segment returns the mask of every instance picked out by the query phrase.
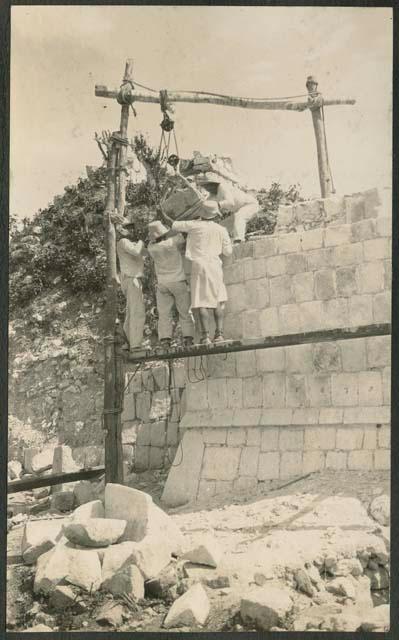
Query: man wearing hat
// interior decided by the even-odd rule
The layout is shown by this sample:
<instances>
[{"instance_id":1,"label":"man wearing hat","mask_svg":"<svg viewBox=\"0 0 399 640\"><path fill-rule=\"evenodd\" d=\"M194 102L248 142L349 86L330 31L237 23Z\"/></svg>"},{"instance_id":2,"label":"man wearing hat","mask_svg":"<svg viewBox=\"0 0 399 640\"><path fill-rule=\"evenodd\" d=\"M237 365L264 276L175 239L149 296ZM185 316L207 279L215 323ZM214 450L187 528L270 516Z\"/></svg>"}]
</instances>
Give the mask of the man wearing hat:
<instances>
[{"instance_id":1,"label":"man wearing hat","mask_svg":"<svg viewBox=\"0 0 399 640\"><path fill-rule=\"evenodd\" d=\"M175 304L179 317L180 323L183 334L185 346L193 345L194 335L194 323L190 308L190 292L184 269L183 258L181 251L186 240L180 233L166 238L169 231L159 220L152 222L148 225L149 241L147 251L153 260L157 279L156 298L159 318L158 325L158 335L162 345L166 348L170 348L173 330L171 313Z\"/></svg>"},{"instance_id":2,"label":"man wearing hat","mask_svg":"<svg viewBox=\"0 0 399 640\"><path fill-rule=\"evenodd\" d=\"M126 298L126 306L125 319L123 328L131 349L139 348L142 344L145 321L145 308L141 280L143 276L144 265L143 252L144 246L142 241L133 242L134 222L127 221L118 226L118 231L119 239L117 242L116 248L120 266L120 273L121 289Z\"/></svg>"},{"instance_id":3,"label":"man wearing hat","mask_svg":"<svg viewBox=\"0 0 399 640\"><path fill-rule=\"evenodd\" d=\"M244 241L247 223L259 212L260 208L259 204L255 196L246 192L234 184L224 180L217 173L210 172L201 177L197 177L197 183L209 192L211 197L215 199L219 206L222 213L232 215L224 219L223 224L231 234L234 242L237 243Z\"/></svg>"},{"instance_id":4,"label":"man wearing hat","mask_svg":"<svg viewBox=\"0 0 399 640\"><path fill-rule=\"evenodd\" d=\"M192 266L191 273L191 306L193 310L198 309L201 327L201 344L210 344L209 329L209 309L213 310L216 326L215 341L223 341L223 327L224 305L227 299L227 293L223 278L222 262L220 256L230 256L232 252L232 246L227 230L215 221L220 216L219 205L213 200L209 199L202 202L198 211L200 219L188 221L174 221L172 225L172 232L187 233L186 256L191 262Z\"/></svg>"}]
</instances>

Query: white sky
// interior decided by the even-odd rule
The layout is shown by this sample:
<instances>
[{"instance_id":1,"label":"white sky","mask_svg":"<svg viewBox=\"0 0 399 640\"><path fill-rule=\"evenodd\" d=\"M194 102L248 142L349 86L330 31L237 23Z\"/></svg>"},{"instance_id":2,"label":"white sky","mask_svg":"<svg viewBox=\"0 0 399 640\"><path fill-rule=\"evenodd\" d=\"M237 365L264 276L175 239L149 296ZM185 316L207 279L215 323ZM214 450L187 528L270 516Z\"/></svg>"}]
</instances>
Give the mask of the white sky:
<instances>
[{"instance_id":1,"label":"white sky","mask_svg":"<svg viewBox=\"0 0 399 640\"><path fill-rule=\"evenodd\" d=\"M30 216L40 207L44 207L69 184L85 173L85 165L101 165L101 158L93 137L95 131L119 128L120 106L114 101L94 97L94 84L120 86L126 58L134 58L136 80L153 88L206 90L247 97L275 97L306 93L306 75L315 74L325 98L356 98L356 106L338 106L325 108L328 147L337 193L346 194L375 186L391 186L391 158L392 12L390 8L272 7L13 6L12 11L11 68L11 213ZM195 149L231 156L243 180L251 186L268 186L277 179L285 185L300 182L304 196L319 195L319 188L315 142L310 112L258 111L217 106L180 104L174 110L180 155L187 158ZM151 144L159 144L161 114L158 105L136 104L138 118L131 118L129 136L138 131L149 134Z\"/></svg>"}]
</instances>

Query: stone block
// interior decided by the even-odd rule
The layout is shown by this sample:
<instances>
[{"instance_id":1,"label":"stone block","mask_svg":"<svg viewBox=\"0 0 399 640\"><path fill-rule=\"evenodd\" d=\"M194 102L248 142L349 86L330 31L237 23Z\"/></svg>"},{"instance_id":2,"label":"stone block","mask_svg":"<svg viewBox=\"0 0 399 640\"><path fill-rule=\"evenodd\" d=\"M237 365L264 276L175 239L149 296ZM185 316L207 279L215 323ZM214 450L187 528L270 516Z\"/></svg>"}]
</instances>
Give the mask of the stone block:
<instances>
[{"instance_id":1,"label":"stone block","mask_svg":"<svg viewBox=\"0 0 399 640\"><path fill-rule=\"evenodd\" d=\"M349 267L344 267L337 269L336 274L336 278L337 296L349 297L357 293L356 266L351 266Z\"/></svg>"},{"instance_id":2,"label":"stone block","mask_svg":"<svg viewBox=\"0 0 399 640\"><path fill-rule=\"evenodd\" d=\"M387 336L378 336L370 338L366 340L368 366L372 368L379 367L390 366L391 362L391 338L388 334Z\"/></svg>"},{"instance_id":3,"label":"stone block","mask_svg":"<svg viewBox=\"0 0 399 640\"><path fill-rule=\"evenodd\" d=\"M276 252L275 242L274 238L269 238L265 237L265 238L258 239L255 243L254 248L254 257L256 258L273 256Z\"/></svg>"},{"instance_id":4,"label":"stone block","mask_svg":"<svg viewBox=\"0 0 399 640\"><path fill-rule=\"evenodd\" d=\"M205 480L201 479L199 484L197 496L196 496L198 500L206 499L214 496L216 489L216 482L214 481Z\"/></svg>"},{"instance_id":5,"label":"stone block","mask_svg":"<svg viewBox=\"0 0 399 640\"><path fill-rule=\"evenodd\" d=\"M383 237L381 238L375 238L371 240L364 241L363 245L364 259L366 261L383 260L391 258L391 238L387 237Z\"/></svg>"},{"instance_id":6,"label":"stone block","mask_svg":"<svg viewBox=\"0 0 399 640\"><path fill-rule=\"evenodd\" d=\"M329 196L328 198L324 198L319 200L320 207L326 222L330 222L335 221L341 219L345 220L345 205L343 197L335 196Z\"/></svg>"},{"instance_id":7,"label":"stone block","mask_svg":"<svg viewBox=\"0 0 399 640\"><path fill-rule=\"evenodd\" d=\"M384 288L387 289L391 289L392 287L392 260L384 260Z\"/></svg>"},{"instance_id":8,"label":"stone block","mask_svg":"<svg viewBox=\"0 0 399 640\"><path fill-rule=\"evenodd\" d=\"M373 371L364 371L359 373L359 406L377 406L383 404L382 395L382 377L381 372Z\"/></svg>"},{"instance_id":9,"label":"stone block","mask_svg":"<svg viewBox=\"0 0 399 640\"><path fill-rule=\"evenodd\" d=\"M278 348L266 349L260 349L256 351L256 365L258 373L269 372L285 371L285 347L276 347Z\"/></svg>"},{"instance_id":10,"label":"stone block","mask_svg":"<svg viewBox=\"0 0 399 640\"><path fill-rule=\"evenodd\" d=\"M224 280L226 285L243 282L244 278L244 267L242 261L236 261L231 264L226 266L223 270L224 276Z\"/></svg>"},{"instance_id":11,"label":"stone block","mask_svg":"<svg viewBox=\"0 0 399 640\"><path fill-rule=\"evenodd\" d=\"M335 449L336 433L336 427L321 426L319 427L309 427L305 429L304 438L304 450L331 450Z\"/></svg>"},{"instance_id":12,"label":"stone block","mask_svg":"<svg viewBox=\"0 0 399 640\"><path fill-rule=\"evenodd\" d=\"M267 373L263 375L263 407L285 407L285 373L274 372L276 373Z\"/></svg>"},{"instance_id":13,"label":"stone block","mask_svg":"<svg viewBox=\"0 0 399 640\"><path fill-rule=\"evenodd\" d=\"M238 260L243 260L246 258L253 258L254 254L254 250L255 242L253 241L247 241L233 246L233 260L237 261Z\"/></svg>"},{"instance_id":14,"label":"stone block","mask_svg":"<svg viewBox=\"0 0 399 640\"><path fill-rule=\"evenodd\" d=\"M324 241L324 247L331 247L340 246L351 242L351 224L343 224L341 225L333 226L325 228Z\"/></svg>"},{"instance_id":15,"label":"stone block","mask_svg":"<svg viewBox=\"0 0 399 640\"><path fill-rule=\"evenodd\" d=\"M388 423L390 420L390 407L385 406L373 407L349 407L344 410L344 415L343 420L344 424L357 424L380 423Z\"/></svg>"},{"instance_id":16,"label":"stone block","mask_svg":"<svg viewBox=\"0 0 399 640\"><path fill-rule=\"evenodd\" d=\"M142 392L142 384L141 371L127 371L125 379L125 383L127 387L128 392L134 394Z\"/></svg>"},{"instance_id":17,"label":"stone block","mask_svg":"<svg viewBox=\"0 0 399 640\"><path fill-rule=\"evenodd\" d=\"M159 420L166 417L170 414L171 406L171 397L168 389L156 391L152 392L151 406L149 416L149 421L155 420Z\"/></svg>"},{"instance_id":18,"label":"stone block","mask_svg":"<svg viewBox=\"0 0 399 640\"><path fill-rule=\"evenodd\" d=\"M179 423L177 422L168 422L167 429L167 435L166 439L168 447L169 446L174 446L178 444L179 440Z\"/></svg>"},{"instance_id":19,"label":"stone block","mask_svg":"<svg viewBox=\"0 0 399 640\"><path fill-rule=\"evenodd\" d=\"M258 468L258 472L257 476L259 481L270 480L279 478L280 462L280 456L279 452L262 452L259 456Z\"/></svg>"},{"instance_id":20,"label":"stone block","mask_svg":"<svg viewBox=\"0 0 399 640\"><path fill-rule=\"evenodd\" d=\"M232 447L240 446L245 444L246 438L246 431L244 428L236 427L232 427L227 430L227 446Z\"/></svg>"},{"instance_id":21,"label":"stone block","mask_svg":"<svg viewBox=\"0 0 399 640\"><path fill-rule=\"evenodd\" d=\"M328 372L341 370L341 362L340 351L337 343L330 343L313 343L313 351L312 355L313 367L316 372Z\"/></svg>"},{"instance_id":22,"label":"stone block","mask_svg":"<svg viewBox=\"0 0 399 640\"><path fill-rule=\"evenodd\" d=\"M164 467L165 451L164 447L160 448L161 447L149 446L149 469L153 470L157 469L161 469Z\"/></svg>"},{"instance_id":23,"label":"stone block","mask_svg":"<svg viewBox=\"0 0 399 640\"><path fill-rule=\"evenodd\" d=\"M377 427L373 425L366 426L364 428L364 436L362 448L370 450L377 448Z\"/></svg>"},{"instance_id":24,"label":"stone block","mask_svg":"<svg viewBox=\"0 0 399 640\"><path fill-rule=\"evenodd\" d=\"M150 445L151 439L151 424L149 423L144 423L139 427L137 435L137 445L141 446Z\"/></svg>"},{"instance_id":25,"label":"stone block","mask_svg":"<svg viewBox=\"0 0 399 640\"><path fill-rule=\"evenodd\" d=\"M261 438L261 430L258 428L254 428L252 429L250 428L246 430L246 445L251 447L252 446L260 446Z\"/></svg>"},{"instance_id":26,"label":"stone block","mask_svg":"<svg viewBox=\"0 0 399 640\"><path fill-rule=\"evenodd\" d=\"M337 293L336 290L335 275L335 271L326 269L325 270L315 271L314 275L315 287L315 298L321 300L327 300L336 297Z\"/></svg>"},{"instance_id":27,"label":"stone block","mask_svg":"<svg viewBox=\"0 0 399 640\"><path fill-rule=\"evenodd\" d=\"M245 493L252 493L256 491L257 487L257 477L248 477L240 477L234 481L233 487L235 491Z\"/></svg>"},{"instance_id":28,"label":"stone block","mask_svg":"<svg viewBox=\"0 0 399 640\"><path fill-rule=\"evenodd\" d=\"M170 468L168 476L161 499L166 505L176 507L195 499L198 489L198 484L200 476L204 449L203 434L197 430L190 430L184 433L176 456L178 459L175 464L179 464Z\"/></svg>"},{"instance_id":29,"label":"stone block","mask_svg":"<svg viewBox=\"0 0 399 640\"><path fill-rule=\"evenodd\" d=\"M280 332L283 334L298 333L302 331L301 318L299 308L297 304L286 304L278 308L279 321L280 327Z\"/></svg>"},{"instance_id":30,"label":"stone block","mask_svg":"<svg viewBox=\"0 0 399 640\"><path fill-rule=\"evenodd\" d=\"M348 455L348 470L373 470L373 451L360 450L358 451L350 451Z\"/></svg>"},{"instance_id":31,"label":"stone block","mask_svg":"<svg viewBox=\"0 0 399 640\"><path fill-rule=\"evenodd\" d=\"M148 392L150 392L154 391L155 387L154 383L153 368L151 367L152 368L143 369L141 372L143 389Z\"/></svg>"},{"instance_id":32,"label":"stone block","mask_svg":"<svg viewBox=\"0 0 399 640\"><path fill-rule=\"evenodd\" d=\"M227 432L226 428L220 428L216 429L210 428L206 428L208 429L203 429L203 442L206 444L226 444Z\"/></svg>"},{"instance_id":33,"label":"stone block","mask_svg":"<svg viewBox=\"0 0 399 640\"><path fill-rule=\"evenodd\" d=\"M229 408L221 410L211 410L211 416L207 423L202 425L206 427L210 424L215 427L228 427L232 425L234 413L234 409Z\"/></svg>"},{"instance_id":34,"label":"stone block","mask_svg":"<svg viewBox=\"0 0 399 640\"><path fill-rule=\"evenodd\" d=\"M259 424L261 416L261 409L255 408L249 408L245 409L236 409L234 412L233 422L233 426L244 426L251 427L256 426Z\"/></svg>"},{"instance_id":35,"label":"stone block","mask_svg":"<svg viewBox=\"0 0 399 640\"><path fill-rule=\"evenodd\" d=\"M255 351L254 350L250 351L237 352L236 356L237 372L238 377L248 377L253 376L256 371L256 358Z\"/></svg>"},{"instance_id":36,"label":"stone block","mask_svg":"<svg viewBox=\"0 0 399 640\"><path fill-rule=\"evenodd\" d=\"M244 308L252 310L255 309L262 309L269 305L270 300L269 287L269 283L268 279L257 279L253 280L248 280L245 284L244 300L245 306Z\"/></svg>"},{"instance_id":37,"label":"stone block","mask_svg":"<svg viewBox=\"0 0 399 640\"><path fill-rule=\"evenodd\" d=\"M187 410L199 410L208 408L208 396L207 392L208 388L208 380L203 380L198 382L192 383L187 383L186 390L186 394Z\"/></svg>"},{"instance_id":38,"label":"stone block","mask_svg":"<svg viewBox=\"0 0 399 640\"><path fill-rule=\"evenodd\" d=\"M342 267L361 264L363 261L363 245L360 241L358 243L342 245L334 248L333 258L333 262L336 267Z\"/></svg>"},{"instance_id":39,"label":"stone block","mask_svg":"<svg viewBox=\"0 0 399 640\"><path fill-rule=\"evenodd\" d=\"M235 312L240 312L246 308L245 286L242 282L238 284L232 284L227 286L228 301L228 307Z\"/></svg>"},{"instance_id":40,"label":"stone block","mask_svg":"<svg viewBox=\"0 0 399 640\"><path fill-rule=\"evenodd\" d=\"M208 400L209 406L213 409L223 409L227 408L227 390L226 379L222 378L217 378L213 379L208 379Z\"/></svg>"},{"instance_id":41,"label":"stone block","mask_svg":"<svg viewBox=\"0 0 399 640\"><path fill-rule=\"evenodd\" d=\"M303 407L307 405L306 378L304 375L295 374L291 375L287 375L285 380L286 386L286 403L287 407ZM280 404L268 405L264 406L283 406L284 402L284 383L281 381L278 388L276 388L275 395L275 401Z\"/></svg>"},{"instance_id":42,"label":"stone block","mask_svg":"<svg viewBox=\"0 0 399 640\"><path fill-rule=\"evenodd\" d=\"M300 243L301 239L300 234L295 232L293 233L281 234L276 240L276 249L278 254L287 254L301 251L301 245Z\"/></svg>"},{"instance_id":43,"label":"stone block","mask_svg":"<svg viewBox=\"0 0 399 640\"><path fill-rule=\"evenodd\" d=\"M149 454L150 446L144 446L136 445L135 452L135 456L134 467L135 471L143 471L149 469Z\"/></svg>"},{"instance_id":44,"label":"stone block","mask_svg":"<svg viewBox=\"0 0 399 640\"><path fill-rule=\"evenodd\" d=\"M213 378L217 378L232 377L236 376L236 358L234 353L230 353L226 354L221 354L211 355L207 356L207 365L209 376Z\"/></svg>"},{"instance_id":45,"label":"stone block","mask_svg":"<svg viewBox=\"0 0 399 640\"><path fill-rule=\"evenodd\" d=\"M245 281L254 279L263 278L266 276L266 263L264 258L252 259L252 258L244 261L244 279Z\"/></svg>"},{"instance_id":46,"label":"stone block","mask_svg":"<svg viewBox=\"0 0 399 640\"><path fill-rule=\"evenodd\" d=\"M76 471L80 470L81 466L75 462L72 455L72 451L70 447L63 445L55 447L53 454L52 465L52 473L56 474L63 473L67 473Z\"/></svg>"},{"instance_id":47,"label":"stone block","mask_svg":"<svg viewBox=\"0 0 399 640\"><path fill-rule=\"evenodd\" d=\"M184 388L186 383L186 373L185 369L184 364L173 362L172 365L172 380L174 388Z\"/></svg>"},{"instance_id":48,"label":"stone block","mask_svg":"<svg viewBox=\"0 0 399 640\"><path fill-rule=\"evenodd\" d=\"M286 274L292 275L307 271L307 264L306 255L303 253L291 253L286 255Z\"/></svg>"},{"instance_id":49,"label":"stone block","mask_svg":"<svg viewBox=\"0 0 399 640\"><path fill-rule=\"evenodd\" d=\"M243 407L258 407L262 406L263 401L262 382L262 378L258 376L254 376L249 378L244 378L243 383Z\"/></svg>"},{"instance_id":50,"label":"stone block","mask_svg":"<svg viewBox=\"0 0 399 640\"><path fill-rule=\"evenodd\" d=\"M269 426L278 425L284 426L292 424L292 418L293 410L290 408L274 408L272 409L264 409L262 413L260 424L263 426L271 425Z\"/></svg>"},{"instance_id":51,"label":"stone block","mask_svg":"<svg viewBox=\"0 0 399 640\"><path fill-rule=\"evenodd\" d=\"M303 454L303 474L311 473L324 470L326 462L326 457L324 452L320 451L305 451Z\"/></svg>"},{"instance_id":52,"label":"stone block","mask_svg":"<svg viewBox=\"0 0 399 640\"><path fill-rule=\"evenodd\" d=\"M265 260L266 268L266 275L270 278L280 276L286 274L286 262L285 255L276 255Z\"/></svg>"},{"instance_id":53,"label":"stone block","mask_svg":"<svg viewBox=\"0 0 399 640\"><path fill-rule=\"evenodd\" d=\"M303 251L307 251L321 248L323 244L323 228L316 228L305 231L301 234L301 246Z\"/></svg>"},{"instance_id":54,"label":"stone block","mask_svg":"<svg viewBox=\"0 0 399 640\"><path fill-rule=\"evenodd\" d=\"M344 451L328 451L326 457L326 468L336 470L342 470L347 468L347 460L348 454Z\"/></svg>"},{"instance_id":55,"label":"stone block","mask_svg":"<svg viewBox=\"0 0 399 640\"><path fill-rule=\"evenodd\" d=\"M292 280L292 284L293 294L295 298L296 302L301 302L313 300L314 296L314 276L313 272L306 272L304 273L297 273L293 275Z\"/></svg>"},{"instance_id":56,"label":"stone block","mask_svg":"<svg viewBox=\"0 0 399 640\"><path fill-rule=\"evenodd\" d=\"M335 263L334 249L331 247L308 251L307 253L308 269L312 271L330 268L334 267Z\"/></svg>"},{"instance_id":57,"label":"stone block","mask_svg":"<svg viewBox=\"0 0 399 640\"><path fill-rule=\"evenodd\" d=\"M369 294L364 294L362 295L355 295L349 299L349 320L350 326L358 326L373 323L373 297Z\"/></svg>"},{"instance_id":58,"label":"stone block","mask_svg":"<svg viewBox=\"0 0 399 640\"><path fill-rule=\"evenodd\" d=\"M388 449L379 449L374 451L374 468L377 470L389 470L391 467L391 451Z\"/></svg>"},{"instance_id":59,"label":"stone block","mask_svg":"<svg viewBox=\"0 0 399 640\"><path fill-rule=\"evenodd\" d=\"M243 406L243 380L240 378L227 378L226 382L227 400L227 406L230 408L239 408Z\"/></svg>"},{"instance_id":60,"label":"stone block","mask_svg":"<svg viewBox=\"0 0 399 640\"><path fill-rule=\"evenodd\" d=\"M277 276L270 279L270 302L271 306L278 306L289 303L294 302L294 298L291 286L291 282L292 280L291 276L282 275L284 276Z\"/></svg>"},{"instance_id":61,"label":"stone block","mask_svg":"<svg viewBox=\"0 0 399 640\"><path fill-rule=\"evenodd\" d=\"M285 348L286 356L286 369L287 373L307 372L312 371L313 367L312 348L312 344L302 344L300 345L294 345Z\"/></svg>"},{"instance_id":62,"label":"stone block","mask_svg":"<svg viewBox=\"0 0 399 640\"><path fill-rule=\"evenodd\" d=\"M302 330L304 332L317 330L321 328L323 323L323 306L321 300L316 300L312 301L299 303L299 308Z\"/></svg>"},{"instance_id":63,"label":"stone block","mask_svg":"<svg viewBox=\"0 0 399 640\"><path fill-rule=\"evenodd\" d=\"M391 323L391 301L392 295L391 290L376 294L373 297L373 318L376 323Z\"/></svg>"},{"instance_id":64,"label":"stone block","mask_svg":"<svg viewBox=\"0 0 399 640\"><path fill-rule=\"evenodd\" d=\"M257 475L258 463L260 451L260 447L244 447L242 451L240 462L239 471L239 476L251 476L256 477Z\"/></svg>"},{"instance_id":65,"label":"stone block","mask_svg":"<svg viewBox=\"0 0 399 640\"><path fill-rule=\"evenodd\" d=\"M166 363L159 363L158 365L152 368L152 373L155 385L155 390L162 390L166 389L168 385L169 375L169 371L168 367Z\"/></svg>"},{"instance_id":66,"label":"stone block","mask_svg":"<svg viewBox=\"0 0 399 640\"><path fill-rule=\"evenodd\" d=\"M329 407L331 408L321 408L319 414L319 424L338 424L342 423L343 417L343 409L339 408L335 408Z\"/></svg>"},{"instance_id":67,"label":"stone block","mask_svg":"<svg viewBox=\"0 0 399 640\"><path fill-rule=\"evenodd\" d=\"M281 454L280 471L280 479L288 478L294 476L303 474L303 456L302 451L290 451L288 452L284 452Z\"/></svg>"},{"instance_id":68,"label":"stone block","mask_svg":"<svg viewBox=\"0 0 399 640\"><path fill-rule=\"evenodd\" d=\"M225 336L231 339L241 339L243 335L242 320L241 314L237 313L226 313L224 320L224 326Z\"/></svg>"},{"instance_id":69,"label":"stone block","mask_svg":"<svg viewBox=\"0 0 399 640\"><path fill-rule=\"evenodd\" d=\"M278 335L280 330L278 312L276 306L271 308L267 308L261 311L259 315L260 323L261 335L265 337L267 336Z\"/></svg>"},{"instance_id":70,"label":"stone block","mask_svg":"<svg viewBox=\"0 0 399 640\"><path fill-rule=\"evenodd\" d=\"M261 588L255 587L246 592L242 597L240 607L240 614L241 618L247 627L260 629L264 631L269 631L281 624L282 620L286 619L287 615L291 610L293 606L293 602L291 594L287 588L278 588L268 585Z\"/></svg>"},{"instance_id":71,"label":"stone block","mask_svg":"<svg viewBox=\"0 0 399 640\"><path fill-rule=\"evenodd\" d=\"M327 407L331 405L331 379L330 375L307 375L307 393L311 407Z\"/></svg>"},{"instance_id":72,"label":"stone block","mask_svg":"<svg viewBox=\"0 0 399 640\"><path fill-rule=\"evenodd\" d=\"M135 397L133 393L129 393L124 396L123 405L123 411L121 417L122 422L135 420Z\"/></svg>"},{"instance_id":73,"label":"stone block","mask_svg":"<svg viewBox=\"0 0 399 640\"><path fill-rule=\"evenodd\" d=\"M375 261L362 264L357 267L357 275L359 286L359 293L377 293L384 290L384 265L382 261Z\"/></svg>"},{"instance_id":74,"label":"stone block","mask_svg":"<svg viewBox=\"0 0 399 640\"><path fill-rule=\"evenodd\" d=\"M284 227L288 227L293 224L295 224L296 219L295 212L293 205L279 205L278 209L277 218L277 227L279 228Z\"/></svg>"},{"instance_id":75,"label":"stone block","mask_svg":"<svg viewBox=\"0 0 399 640\"><path fill-rule=\"evenodd\" d=\"M228 496L232 493L233 489L233 481L229 480L230 481L223 480L225 481L216 481L215 484L215 495L222 496Z\"/></svg>"},{"instance_id":76,"label":"stone block","mask_svg":"<svg viewBox=\"0 0 399 640\"><path fill-rule=\"evenodd\" d=\"M148 421L151 407L151 393L148 391L144 391L136 395L136 415L137 419L139 419L144 422Z\"/></svg>"},{"instance_id":77,"label":"stone block","mask_svg":"<svg viewBox=\"0 0 399 640\"><path fill-rule=\"evenodd\" d=\"M385 367L382 372L383 399L383 403L386 404L390 404L391 402L391 367Z\"/></svg>"},{"instance_id":78,"label":"stone block","mask_svg":"<svg viewBox=\"0 0 399 640\"><path fill-rule=\"evenodd\" d=\"M164 447L166 443L166 421L159 421L151 424L150 435L150 443L152 447Z\"/></svg>"},{"instance_id":79,"label":"stone block","mask_svg":"<svg viewBox=\"0 0 399 640\"><path fill-rule=\"evenodd\" d=\"M333 405L340 407L345 406L354 406L358 405L358 378L356 374L350 373L340 373L338 374L332 374L331 382L332 384L332 399Z\"/></svg>"},{"instance_id":80,"label":"stone block","mask_svg":"<svg viewBox=\"0 0 399 640\"><path fill-rule=\"evenodd\" d=\"M288 451L303 450L304 434L303 429L293 429L284 428L280 429L279 446L280 451Z\"/></svg>"},{"instance_id":81,"label":"stone block","mask_svg":"<svg viewBox=\"0 0 399 640\"><path fill-rule=\"evenodd\" d=\"M297 425L308 425L317 424L319 421L319 408L297 408L293 410L292 421L291 423Z\"/></svg>"},{"instance_id":82,"label":"stone block","mask_svg":"<svg viewBox=\"0 0 399 640\"><path fill-rule=\"evenodd\" d=\"M260 319L258 310L248 310L242 312L241 317L242 315L243 338L258 338L262 337L262 332Z\"/></svg>"},{"instance_id":83,"label":"stone block","mask_svg":"<svg viewBox=\"0 0 399 640\"><path fill-rule=\"evenodd\" d=\"M361 221L353 223L350 227L351 227L351 237L350 241L354 243L361 242L374 238L376 234L376 225L374 219L366 219Z\"/></svg>"},{"instance_id":84,"label":"stone block","mask_svg":"<svg viewBox=\"0 0 399 640\"><path fill-rule=\"evenodd\" d=\"M338 344L341 352L342 368L344 372L364 371L367 367L366 358L366 340L362 339L341 340Z\"/></svg>"},{"instance_id":85,"label":"stone block","mask_svg":"<svg viewBox=\"0 0 399 640\"><path fill-rule=\"evenodd\" d=\"M339 450L354 450L363 448L364 431L363 427L352 426L352 427L337 428L336 441L336 448Z\"/></svg>"},{"instance_id":86,"label":"stone block","mask_svg":"<svg viewBox=\"0 0 399 640\"><path fill-rule=\"evenodd\" d=\"M338 299L324 300L322 304L323 308L322 314L322 319L323 325L327 328L347 327L349 322L349 315L348 298L336 298Z\"/></svg>"},{"instance_id":87,"label":"stone block","mask_svg":"<svg viewBox=\"0 0 399 640\"><path fill-rule=\"evenodd\" d=\"M234 447L206 446L204 454L202 477L205 479L218 480L234 480L238 475L238 469L242 448Z\"/></svg>"},{"instance_id":88,"label":"stone block","mask_svg":"<svg viewBox=\"0 0 399 640\"><path fill-rule=\"evenodd\" d=\"M346 223L352 223L357 222L365 218L365 199L361 196L345 196L344 199L344 205L346 217Z\"/></svg>"},{"instance_id":89,"label":"stone block","mask_svg":"<svg viewBox=\"0 0 399 640\"><path fill-rule=\"evenodd\" d=\"M261 434L261 446L260 444L261 451L277 451L279 447L279 436L280 430L276 427L269 427L266 429L262 429Z\"/></svg>"},{"instance_id":90,"label":"stone block","mask_svg":"<svg viewBox=\"0 0 399 640\"><path fill-rule=\"evenodd\" d=\"M377 438L378 448L390 448L391 444L391 441L390 436L391 430L389 425L386 425L379 428L378 427L377 434Z\"/></svg>"}]
</instances>

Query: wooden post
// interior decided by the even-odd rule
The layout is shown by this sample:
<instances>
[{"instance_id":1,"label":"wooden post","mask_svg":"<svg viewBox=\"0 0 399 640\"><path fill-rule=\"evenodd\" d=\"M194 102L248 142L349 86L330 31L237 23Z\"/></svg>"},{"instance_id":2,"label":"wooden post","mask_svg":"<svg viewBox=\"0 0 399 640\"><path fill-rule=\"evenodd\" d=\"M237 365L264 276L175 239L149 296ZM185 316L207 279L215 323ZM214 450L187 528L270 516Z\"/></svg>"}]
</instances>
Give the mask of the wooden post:
<instances>
[{"instance_id":1,"label":"wooden post","mask_svg":"<svg viewBox=\"0 0 399 640\"><path fill-rule=\"evenodd\" d=\"M316 80L313 76L309 76L307 80L306 85L309 95L309 105L312 115L313 124L316 140L318 163L319 177L321 193L321 198L326 198L332 194L331 178L327 152L324 123L321 106L321 96L316 93L318 84Z\"/></svg>"}]
</instances>

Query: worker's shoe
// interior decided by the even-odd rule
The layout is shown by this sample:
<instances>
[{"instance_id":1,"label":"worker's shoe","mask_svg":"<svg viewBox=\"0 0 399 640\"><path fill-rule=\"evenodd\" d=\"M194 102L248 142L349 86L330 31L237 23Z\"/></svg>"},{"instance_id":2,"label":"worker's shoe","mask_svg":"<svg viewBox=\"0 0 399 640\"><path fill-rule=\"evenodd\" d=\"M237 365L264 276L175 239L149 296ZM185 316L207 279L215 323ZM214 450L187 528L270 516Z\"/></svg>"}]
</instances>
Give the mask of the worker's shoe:
<instances>
[{"instance_id":1,"label":"worker's shoe","mask_svg":"<svg viewBox=\"0 0 399 640\"><path fill-rule=\"evenodd\" d=\"M194 340L192 336L186 336L183 338L183 342L184 346L188 348L193 346L194 342Z\"/></svg>"},{"instance_id":2,"label":"worker's shoe","mask_svg":"<svg viewBox=\"0 0 399 640\"><path fill-rule=\"evenodd\" d=\"M164 338L166 339L161 339L160 342L162 348L164 352L166 352L170 350L172 345L172 342L170 338Z\"/></svg>"},{"instance_id":3,"label":"worker's shoe","mask_svg":"<svg viewBox=\"0 0 399 640\"><path fill-rule=\"evenodd\" d=\"M216 332L214 338L213 342L216 343L220 342L224 342L225 340L223 334L220 332Z\"/></svg>"},{"instance_id":4,"label":"worker's shoe","mask_svg":"<svg viewBox=\"0 0 399 640\"><path fill-rule=\"evenodd\" d=\"M211 345L212 343L211 339L209 338L209 334L207 333L202 335L200 342L201 345Z\"/></svg>"}]
</instances>

